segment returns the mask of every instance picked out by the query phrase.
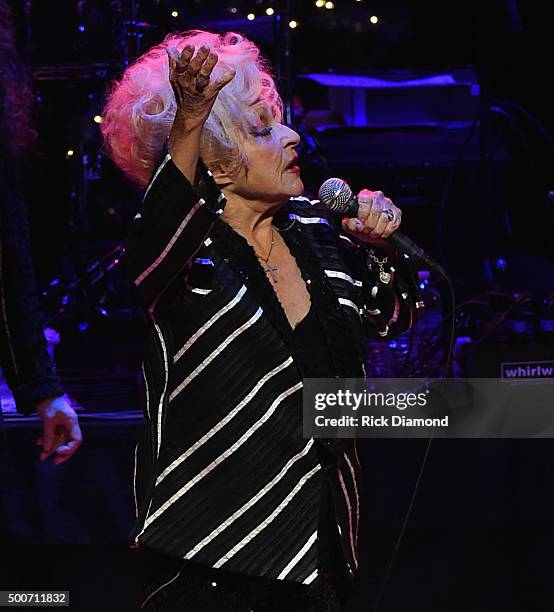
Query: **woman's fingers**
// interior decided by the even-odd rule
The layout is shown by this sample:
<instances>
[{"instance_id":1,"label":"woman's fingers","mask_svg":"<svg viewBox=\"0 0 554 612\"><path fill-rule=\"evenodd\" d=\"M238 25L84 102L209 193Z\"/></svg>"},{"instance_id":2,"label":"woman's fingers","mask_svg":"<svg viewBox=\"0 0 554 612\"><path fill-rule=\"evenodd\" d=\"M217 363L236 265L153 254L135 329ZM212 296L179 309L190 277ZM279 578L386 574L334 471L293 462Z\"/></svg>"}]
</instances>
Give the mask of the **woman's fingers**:
<instances>
[{"instance_id":1,"label":"woman's fingers","mask_svg":"<svg viewBox=\"0 0 554 612\"><path fill-rule=\"evenodd\" d=\"M79 446L73 441L69 441L68 443L59 447L56 452L56 457L54 457L53 462L56 466L64 462L73 456Z\"/></svg>"},{"instance_id":2,"label":"woman's fingers","mask_svg":"<svg viewBox=\"0 0 554 612\"><path fill-rule=\"evenodd\" d=\"M389 223L385 231L387 237L389 236L397 230L401 223L402 213L400 209L393 205L389 208L393 211L393 219Z\"/></svg>"},{"instance_id":3,"label":"woman's fingers","mask_svg":"<svg viewBox=\"0 0 554 612\"><path fill-rule=\"evenodd\" d=\"M363 190L358 195L359 210L358 211L358 217L363 223L363 232L373 238L382 237L387 237L395 231L400 224L401 212L393 203L393 202L380 191L374 192L367 190Z\"/></svg>"},{"instance_id":4,"label":"woman's fingers","mask_svg":"<svg viewBox=\"0 0 554 612\"><path fill-rule=\"evenodd\" d=\"M371 209L372 199L372 192L366 189L359 192L357 197L358 201L358 211L357 215L360 220L364 222L367 218L369 214Z\"/></svg>"},{"instance_id":5,"label":"woman's fingers","mask_svg":"<svg viewBox=\"0 0 554 612\"><path fill-rule=\"evenodd\" d=\"M210 82L210 76L214 67L218 61L218 57L216 53L211 52L207 57L201 67L196 77L196 88L201 90L207 87Z\"/></svg>"},{"instance_id":6,"label":"woman's fingers","mask_svg":"<svg viewBox=\"0 0 554 612\"><path fill-rule=\"evenodd\" d=\"M169 73L170 79L171 79L175 71L177 61L170 51L170 49L166 47L166 52L168 57Z\"/></svg>"},{"instance_id":7,"label":"woman's fingers","mask_svg":"<svg viewBox=\"0 0 554 612\"><path fill-rule=\"evenodd\" d=\"M218 91L230 82L235 76L236 72L234 69L230 69L221 76L214 84L214 88Z\"/></svg>"},{"instance_id":8,"label":"woman's fingers","mask_svg":"<svg viewBox=\"0 0 554 612\"><path fill-rule=\"evenodd\" d=\"M209 85L216 90L220 89L228 83L235 75L235 70L230 70L225 73L215 82L211 82L210 78L219 58L216 52L206 47L201 47L195 52L194 46L188 45L183 50L181 54L170 48L166 48L169 61L169 68L170 78L175 86L187 89L192 93L206 89Z\"/></svg>"},{"instance_id":9,"label":"woman's fingers","mask_svg":"<svg viewBox=\"0 0 554 612\"><path fill-rule=\"evenodd\" d=\"M364 223L364 232L369 233L378 224L384 204L384 197L383 193L379 191L375 192L365 189L358 194L358 203L359 207L357 217Z\"/></svg>"},{"instance_id":10,"label":"woman's fingers","mask_svg":"<svg viewBox=\"0 0 554 612\"><path fill-rule=\"evenodd\" d=\"M169 137L172 143L175 139L175 135L182 129L191 130L206 121L220 90L235 77L235 70L229 69L224 72L221 66L214 77L213 71L218 64L219 58L216 52L205 46L199 48L189 45L183 49L178 58L176 56L177 52L170 48L167 49L169 65L169 80L172 87L177 108L176 117L179 117L179 124Z\"/></svg>"},{"instance_id":11,"label":"woman's fingers","mask_svg":"<svg viewBox=\"0 0 554 612\"><path fill-rule=\"evenodd\" d=\"M187 76L192 77L196 77L204 63L208 57L210 53L209 48L202 46L196 53L192 59L188 64L186 71Z\"/></svg>"},{"instance_id":12,"label":"woman's fingers","mask_svg":"<svg viewBox=\"0 0 554 612\"><path fill-rule=\"evenodd\" d=\"M195 47L192 45L186 45L181 52L172 47L165 47L168 57L170 78L175 77L179 78L189 73L191 61L194 55Z\"/></svg>"},{"instance_id":13,"label":"woman's fingers","mask_svg":"<svg viewBox=\"0 0 554 612\"><path fill-rule=\"evenodd\" d=\"M343 219L342 228L364 241L376 244L381 243L383 239L388 238L399 227L401 219L401 213L400 209L396 207L392 201L379 191L375 192L365 189L358 194L358 210L357 217L348 219Z\"/></svg>"},{"instance_id":14,"label":"woman's fingers","mask_svg":"<svg viewBox=\"0 0 554 612\"><path fill-rule=\"evenodd\" d=\"M194 46L188 45L180 52L173 47L164 47L168 56L169 72L170 79L181 76L187 69L191 58L194 52Z\"/></svg>"},{"instance_id":15,"label":"woman's fingers","mask_svg":"<svg viewBox=\"0 0 554 612\"><path fill-rule=\"evenodd\" d=\"M375 227L369 234L371 238L386 238L385 231L390 222L388 216L386 212L382 211L380 214L378 221Z\"/></svg>"},{"instance_id":16,"label":"woman's fingers","mask_svg":"<svg viewBox=\"0 0 554 612\"><path fill-rule=\"evenodd\" d=\"M396 231L400 225L402 213L389 199L387 204L381 214L378 222L374 229L369 233L370 237L386 239Z\"/></svg>"},{"instance_id":17,"label":"woman's fingers","mask_svg":"<svg viewBox=\"0 0 554 612\"><path fill-rule=\"evenodd\" d=\"M353 233L360 233L363 227L363 223L359 218L354 217L352 218L344 218L342 222L343 228Z\"/></svg>"},{"instance_id":18,"label":"woman's fingers","mask_svg":"<svg viewBox=\"0 0 554 612\"><path fill-rule=\"evenodd\" d=\"M178 55L177 66L178 72L182 73L186 72L188 68L192 58L194 54L195 48L193 45L186 45L183 49L179 56Z\"/></svg>"},{"instance_id":19,"label":"woman's fingers","mask_svg":"<svg viewBox=\"0 0 554 612\"><path fill-rule=\"evenodd\" d=\"M382 213L385 207L384 204L384 196L382 192L378 191L376 192L372 192L371 207L369 214L365 223L364 231L369 234L378 226Z\"/></svg>"},{"instance_id":20,"label":"woman's fingers","mask_svg":"<svg viewBox=\"0 0 554 612\"><path fill-rule=\"evenodd\" d=\"M217 63L218 59L218 55L212 51L206 58L199 71L199 75L201 75L205 77L209 77L214 67Z\"/></svg>"}]
</instances>

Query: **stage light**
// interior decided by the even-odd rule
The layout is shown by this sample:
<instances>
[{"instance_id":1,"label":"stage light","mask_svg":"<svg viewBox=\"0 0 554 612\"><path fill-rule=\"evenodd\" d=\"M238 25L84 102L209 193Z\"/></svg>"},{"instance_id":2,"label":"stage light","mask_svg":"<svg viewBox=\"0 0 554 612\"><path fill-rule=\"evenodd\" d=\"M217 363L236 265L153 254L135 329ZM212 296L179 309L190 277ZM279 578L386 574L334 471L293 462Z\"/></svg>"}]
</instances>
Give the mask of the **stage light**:
<instances>
[{"instance_id":1,"label":"stage light","mask_svg":"<svg viewBox=\"0 0 554 612\"><path fill-rule=\"evenodd\" d=\"M255 19L255 15L254 13L250 13L247 15L247 19L251 21Z\"/></svg>"},{"instance_id":2,"label":"stage light","mask_svg":"<svg viewBox=\"0 0 554 612\"><path fill-rule=\"evenodd\" d=\"M274 13L274 9L270 7L266 9L266 14L270 16L272 16Z\"/></svg>"},{"instance_id":3,"label":"stage light","mask_svg":"<svg viewBox=\"0 0 554 612\"><path fill-rule=\"evenodd\" d=\"M66 156L68 158L70 158L74 156L74 151L73 149L69 149L68 151L67 149Z\"/></svg>"},{"instance_id":4,"label":"stage light","mask_svg":"<svg viewBox=\"0 0 554 612\"><path fill-rule=\"evenodd\" d=\"M334 8L334 3L330 1L327 1L325 4L325 8L330 10Z\"/></svg>"},{"instance_id":5,"label":"stage light","mask_svg":"<svg viewBox=\"0 0 554 612\"><path fill-rule=\"evenodd\" d=\"M78 31L82 33L85 31L85 26L81 24L78 27Z\"/></svg>"},{"instance_id":6,"label":"stage light","mask_svg":"<svg viewBox=\"0 0 554 612\"><path fill-rule=\"evenodd\" d=\"M232 14L236 14L238 10L236 7L232 7L229 10Z\"/></svg>"},{"instance_id":7,"label":"stage light","mask_svg":"<svg viewBox=\"0 0 554 612\"><path fill-rule=\"evenodd\" d=\"M316 0L315 4L316 6L316 7L320 8L324 6L325 6L325 0Z\"/></svg>"},{"instance_id":8,"label":"stage light","mask_svg":"<svg viewBox=\"0 0 554 612\"><path fill-rule=\"evenodd\" d=\"M291 20L289 23L289 26L291 29L295 29L298 25L298 24L295 20Z\"/></svg>"},{"instance_id":9,"label":"stage light","mask_svg":"<svg viewBox=\"0 0 554 612\"><path fill-rule=\"evenodd\" d=\"M172 10L171 16L175 18L177 18L179 15L178 11L174 10L173 12Z\"/></svg>"},{"instance_id":10,"label":"stage light","mask_svg":"<svg viewBox=\"0 0 554 612\"><path fill-rule=\"evenodd\" d=\"M373 24L377 24L379 20L380 19L376 16L374 15L370 17L370 22Z\"/></svg>"},{"instance_id":11,"label":"stage light","mask_svg":"<svg viewBox=\"0 0 554 612\"><path fill-rule=\"evenodd\" d=\"M95 123L100 124L102 121L102 117L99 115L95 115L93 119Z\"/></svg>"}]
</instances>

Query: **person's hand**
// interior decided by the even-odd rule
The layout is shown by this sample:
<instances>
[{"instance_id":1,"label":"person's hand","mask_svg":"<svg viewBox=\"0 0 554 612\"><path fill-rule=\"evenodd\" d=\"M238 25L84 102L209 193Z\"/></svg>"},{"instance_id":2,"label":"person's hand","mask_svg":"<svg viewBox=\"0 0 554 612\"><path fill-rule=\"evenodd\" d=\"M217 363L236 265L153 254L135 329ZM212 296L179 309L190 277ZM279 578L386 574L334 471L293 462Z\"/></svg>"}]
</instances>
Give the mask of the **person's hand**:
<instances>
[{"instance_id":1,"label":"person's hand","mask_svg":"<svg viewBox=\"0 0 554 612\"><path fill-rule=\"evenodd\" d=\"M358 194L358 212L357 217L342 219L342 228L357 239L379 247L385 246L385 239L397 230L401 223L402 211L380 191L372 191L365 189Z\"/></svg>"},{"instance_id":2,"label":"person's hand","mask_svg":"<svg viewBox=\"0 0 554 612\"><path fill-rule=\"evenodd\" d=\"M51 454L56 453L53 463L57 465L69 459L77 450L82 442L82 436L78 421L78 417L75 411L64 396L44 400L38 404L36 410L43 422L43 436L36 439L36 444L43 446L39 457L42 461L46 460Z\"/></svg>"},{"instance_id":3,"label":"person's hand","mask_svg":"<svg viewBox=\"0 0 554 612\"><path fill-rule=\"evenodd\" d=\"M181 53L172 48L166 48L169 64L169 79L175 96L177 107L176 123L182 122L188 131L202 125L207 119L220 90L234 78L235 71L230 69L222 73L216 78L211 74L219 59L216 52L206 47L201 47L195 52L194 45L186 45Z\"/></svg>"}]
</instances>

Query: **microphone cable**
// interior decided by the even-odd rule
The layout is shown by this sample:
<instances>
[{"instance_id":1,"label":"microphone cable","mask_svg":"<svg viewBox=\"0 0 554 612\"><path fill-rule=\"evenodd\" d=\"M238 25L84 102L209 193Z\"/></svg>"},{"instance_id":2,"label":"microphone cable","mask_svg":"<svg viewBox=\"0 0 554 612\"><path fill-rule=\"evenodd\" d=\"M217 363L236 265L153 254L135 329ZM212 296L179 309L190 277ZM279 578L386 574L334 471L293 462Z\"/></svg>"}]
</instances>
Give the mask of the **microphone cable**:
<instances>
[{"instance_id":1,"label":"microphone cable","mask_svg":"<svg viewBox=\"0 0 554 612\"><path fill-rule=\"evenodd\" d=\"M432 434L427 441L424 453L415 481L407 508L403 518L399 533L396 539L386 571L380 587L373 607L371 612L378 612L381 603L395 562L413 509L422 479L425 468L428 462L432 444L434 438ZM443 277L446 281L450 291L452 306L450 313L451 323L451 327L450 340L441 378L445 379L449 368L454 343L456 311L455 304L455 295L454 288L451 281L445 273Z\"/></svg>"},{"instance_id":2,"label":"microphone cable","mask_svg":"<svg viewBox=\"0 0 554 612\"><path fill-rule=\"evenodd\" d=\"M410 255L426 264L434 271L446 280L449 289L452 306L450 313L450 338L441 378L446 378L450 363L454 344L456 315L454 286L443 268L407 237L399 233L396 237L393 233L389 241L401 250L409 250ZM404 517L397 537L373 608L373 612L378 612L381 603L403 540L415 503L425 468L428 462L434 437L431 435L428 439ZM346 182L341 179L331 178L324 182L319 191L320 202L331 212L356 216L357 212L357 199Z\"/></svg>"}]
</instances>

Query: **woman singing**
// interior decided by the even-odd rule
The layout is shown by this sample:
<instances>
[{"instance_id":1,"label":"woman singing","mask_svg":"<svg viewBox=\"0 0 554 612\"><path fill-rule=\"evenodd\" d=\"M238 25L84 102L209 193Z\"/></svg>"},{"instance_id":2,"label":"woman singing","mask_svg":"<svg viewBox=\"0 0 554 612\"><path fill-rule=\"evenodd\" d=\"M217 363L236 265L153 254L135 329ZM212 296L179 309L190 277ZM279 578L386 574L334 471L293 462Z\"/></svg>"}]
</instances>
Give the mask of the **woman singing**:
<instances>
[{"instance_id":1,"label":"woman singing","mask_svg":"<svg viewBox=\"0 0 554 612\"><path fill-rule=\"evenodd\" d=\"M306 377L364 377L363 337L386 337L410 327L418 287L405 259L383 242L400 225L401 211L380 192L361 191L358 218L336 222L318 202L304 198L297 157L298 134L281 123L281 100L257 47L240 35L196 31L171 35L130 66L110 94L101 127L114 162L147 190L141 207L133 220L127 242L128 267L151 324L143 363L146 429L136 454L135 479L137 517L132 539L150 570L144 610L236 611L261 610L343 610L359 563L358 547L360 467L354 440L317 441L302 436L302 380Z\"/></svg>"}]
</instances>

